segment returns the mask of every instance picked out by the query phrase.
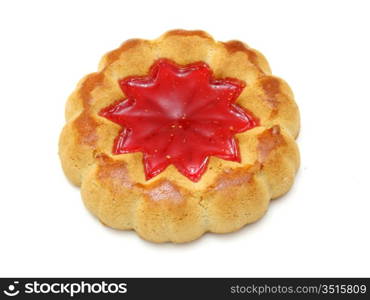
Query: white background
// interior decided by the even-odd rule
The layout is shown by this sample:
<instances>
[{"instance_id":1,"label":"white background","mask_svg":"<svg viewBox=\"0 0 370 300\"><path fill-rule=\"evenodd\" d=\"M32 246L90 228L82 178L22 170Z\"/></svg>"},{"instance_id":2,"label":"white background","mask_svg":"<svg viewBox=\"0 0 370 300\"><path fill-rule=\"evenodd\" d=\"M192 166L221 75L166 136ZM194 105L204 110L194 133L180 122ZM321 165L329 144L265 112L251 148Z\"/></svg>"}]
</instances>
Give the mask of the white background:
<instances>
[{"instance_id":1,"label":"white background","mask_svg":"<svg viewBox=\"0 0 370 300\"><path fill-rule=\"evenodd\" d=\"M165 1L2 1L0 5L0 188L0 276L370 276L369 252L370 204L369 188L370 152L369 140L370 92L370 8L367 1ZM58 137L64 123L64 106L67 97L84 74L94 71L102 54L120 45L124 40L134 37L152 39L173 28L206 30L219 40L240 39L264 53L271 65L273 73L286 79L295 93L302 117L302 129L298 141L303 160L294 187L287 195L274 201L262 220L235 233L225 235L207 234L197 241L183 245L153 244L142 240L133 232L118 232L102 226L83 206L78 189L69 184L62 171L57 153Z\"/></svg>"}]
</instances>

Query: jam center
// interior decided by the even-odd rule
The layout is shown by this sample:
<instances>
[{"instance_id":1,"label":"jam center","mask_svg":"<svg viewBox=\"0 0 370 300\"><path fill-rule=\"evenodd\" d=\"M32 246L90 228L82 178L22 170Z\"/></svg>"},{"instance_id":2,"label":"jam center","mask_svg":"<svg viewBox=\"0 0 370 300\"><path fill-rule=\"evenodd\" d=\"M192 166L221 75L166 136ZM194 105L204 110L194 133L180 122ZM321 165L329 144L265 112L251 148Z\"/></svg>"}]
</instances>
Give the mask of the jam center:
<instances>
[{"instance_id":1,"label":"jam center","mask_svg":"<svg viewBox=\"0 0 370 300\"><path fill-rule=\"evenodd\" d=\"M179 172L193 181L198 181L206 170L208 162L210 156L215 156L223 159L240 162L240 156L237 142L233 135L250 129L258 125L258 121L251 113L234 103L245 86L243 82L235 79L215 79L209 66L203 62L199 62L183 66L166 59L160 59L155 62L149 72L148 76L135 76L125 78L119 81L120 86L126 97L100 111L100 115L122 126L122 130L115 139L112 152L118 154L137 152L143 152L143 161L146 178L149 179L159 174L171 164L175 166Z\"/></svg>"}]
</instances>

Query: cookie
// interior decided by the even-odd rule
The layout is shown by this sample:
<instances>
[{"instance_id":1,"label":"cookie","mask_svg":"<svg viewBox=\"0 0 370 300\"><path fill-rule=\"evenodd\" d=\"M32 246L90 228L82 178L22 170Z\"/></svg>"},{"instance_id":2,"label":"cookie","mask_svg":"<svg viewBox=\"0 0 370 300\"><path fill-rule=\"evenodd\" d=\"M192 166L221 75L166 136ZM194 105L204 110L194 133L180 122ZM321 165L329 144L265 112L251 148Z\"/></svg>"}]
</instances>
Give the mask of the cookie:
<instances>
[{"instance_id":1,"label":"cookie","mask_svg":"<svg viewBox=\"0 0 370 300\"><path fill-rule=\"evenodd\" d=\"M234 231L261 218L268 208L270 200L285 194L292 186L299 163L299 153L295 140L299 130L299 112L291 90L286 82L271 74L270 67L262 54L239 41L217 42L208 34L202 31L172 30L154 40L131 39L125 42L117 49L106 54L101 60L98 72L90 74L83 78L69 98L66 107L66 124L60 136L59 151L64 172L71 182L81 187L81 194L86 207L106 225L120 230L134 230L144 239L155 242L186 242L196 239L206 232L226 233Z\"/></svg>"}]
</instances>

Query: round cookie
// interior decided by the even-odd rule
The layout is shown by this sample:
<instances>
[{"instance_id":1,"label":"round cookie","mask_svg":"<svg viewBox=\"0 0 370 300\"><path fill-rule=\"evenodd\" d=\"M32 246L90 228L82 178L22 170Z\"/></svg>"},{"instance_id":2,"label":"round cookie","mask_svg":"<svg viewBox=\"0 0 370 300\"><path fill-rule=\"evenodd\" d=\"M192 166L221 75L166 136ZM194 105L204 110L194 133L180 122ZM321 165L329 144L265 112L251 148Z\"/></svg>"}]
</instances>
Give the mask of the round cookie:
<instances>
[{"instance_id":1,"label":"round cookie","mask_svg":"<svg viewBox=\"0 0 370 300\"><path fill-rule=\"evenodd\" d=\"M299 153L295 141L299 128L299 112L291 90L285 81L272 75L266 59L257 51L238 41L218 42L203 31L173 30L152 41L136 39L126 41L117 49L105 54L99 65L99 71L88 75L81 80L68 100L66 108L66 124L61 134L59 146L62 165L66 176L75 184L81 187L82 197L87 208L105 224L116 229L135 230L142 238L155 242L187 242L197 238L207 231L222 233L234 231L261 218L267 209L270 200L286 193L293 183L299 164ZM199 113L202 101L209 106ZM180 134L185 144L180 145ZM167 128L170 119L175 122Z\"/></svg>"}]
</instances>

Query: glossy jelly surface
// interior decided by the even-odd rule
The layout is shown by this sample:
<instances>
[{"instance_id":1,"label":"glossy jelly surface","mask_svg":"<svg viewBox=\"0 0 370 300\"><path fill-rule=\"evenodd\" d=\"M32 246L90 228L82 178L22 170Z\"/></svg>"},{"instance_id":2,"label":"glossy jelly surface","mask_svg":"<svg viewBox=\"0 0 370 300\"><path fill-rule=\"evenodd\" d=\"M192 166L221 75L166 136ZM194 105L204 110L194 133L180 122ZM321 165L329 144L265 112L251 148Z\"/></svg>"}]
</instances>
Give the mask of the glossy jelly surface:
<instances>
[{"instance_id":1,"label":"glossy jelly surface","mask_svg":"<svg viewBox=\"0 0 370 300\"><path fill-rule=\"evenodd\" d=\"M168 165L172 164L185 176L194 182L198 181L206 170L210 155L227 160L241 162L237 140L233 137L237 133L241 133L258 125L258 120L250 113L234 102L245 87L244 82L234 79L215 79L210 68L206 63L202 62L181 66L167 59L159 59L154 63L149 72L148 76L137 76L125 78L118 82L126 97L100 111L100 115L122 126L122 130L115 139L113 149L114 154L137 152L143 152L143 161L146 178L149 179L161 173Z\"/></svg>"}]
</instances>

